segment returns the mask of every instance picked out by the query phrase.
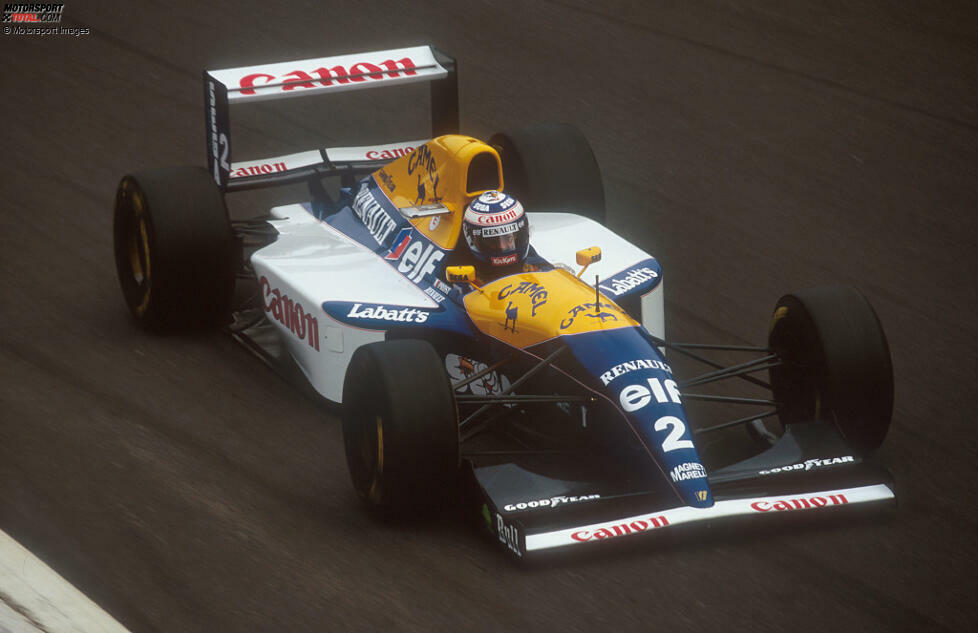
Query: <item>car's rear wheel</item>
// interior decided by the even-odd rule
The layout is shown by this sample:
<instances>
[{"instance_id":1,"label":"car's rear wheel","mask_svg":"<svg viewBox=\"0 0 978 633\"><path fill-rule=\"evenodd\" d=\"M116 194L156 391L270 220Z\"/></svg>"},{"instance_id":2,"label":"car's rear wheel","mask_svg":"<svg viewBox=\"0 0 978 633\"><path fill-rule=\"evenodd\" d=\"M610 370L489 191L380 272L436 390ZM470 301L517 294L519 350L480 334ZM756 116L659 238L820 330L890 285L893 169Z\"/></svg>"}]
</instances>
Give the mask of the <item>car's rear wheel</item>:
<instances>
[{"instance_id":1,"label":"car's rear wheel","mask_svg":"<svg viewBox=\"0 0 978 633\"><path fill-rule=\"evenodd\" d=\"M453 391L442 360L429 343L420 340L402 339L369 344L356 349L347 369L343 393L343 431L347 462L356 492L372 512L383 517L413 515L442 505L449 501L456 482L459 463L458 417Z\"/></svg>"},{"instance_id":2,"label":"car's rear wheel","mask_svg":"<svg viewBox=\"0 0 978 633\"><path fill-rule=\"evenodd\" d=\"M127 306L140 325L157 332L206 327L221 323L228 316L236 269L236 242L230 226L223 195L206 170L196 167L174 167L128 174L122 179L117 190L114 213L114 251L118 277Z\"/></svg>"},{"instance_id":3,"label":"car's rear wheel","mask_svg":"<svg viewBox=\"0 0 978 633\"><path fill-rule=\"evenodd\" d=\"M810 289L783 296L777 303L769 329L769 347L780 354L783 364L769 371L775 400L779 402L778 413L783 424L824 420L833 422L841 434L856 450L867 451L879 448L885 437L891 421L893 402L893 380L891 360L887 340L875 311L859 291L849 286L829 286Z\"/></svg>"},{"instance_id":4,"label":"car's rear wheel","mask_svg":"<svg viewBox=\"0 0 978 633\"><path fill-rule=\"evenodd\" d=\"M496 134L488 141L501 155L505 191L520 200L528 211L535 212L545 211L573 213L584 216L603 224L605 219L605 202L600 170L590 145L580 130L569 124L545 123Z\"/></svg>"}]
</instances>

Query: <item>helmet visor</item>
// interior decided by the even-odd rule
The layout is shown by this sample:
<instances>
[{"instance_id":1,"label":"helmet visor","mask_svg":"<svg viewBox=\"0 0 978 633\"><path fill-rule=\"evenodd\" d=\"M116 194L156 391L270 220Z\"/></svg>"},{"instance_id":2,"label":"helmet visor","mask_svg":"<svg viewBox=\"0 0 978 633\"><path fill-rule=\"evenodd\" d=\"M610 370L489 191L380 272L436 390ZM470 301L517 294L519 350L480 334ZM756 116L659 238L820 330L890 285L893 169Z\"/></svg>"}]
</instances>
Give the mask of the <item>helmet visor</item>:
<instances>
[{"instance_id":1,"label":"helmet visor","mask_svg":"<svg viewBox=\"0 0 978 633\"><path fill-rule=\"evenodd\" d=\"M472 229L468 237L470 245L474 250L485 255L511 253L523 253L528 245L529 234L525 217L514 223L498 227L481 227Z\"/></svg>"}]
</instances>

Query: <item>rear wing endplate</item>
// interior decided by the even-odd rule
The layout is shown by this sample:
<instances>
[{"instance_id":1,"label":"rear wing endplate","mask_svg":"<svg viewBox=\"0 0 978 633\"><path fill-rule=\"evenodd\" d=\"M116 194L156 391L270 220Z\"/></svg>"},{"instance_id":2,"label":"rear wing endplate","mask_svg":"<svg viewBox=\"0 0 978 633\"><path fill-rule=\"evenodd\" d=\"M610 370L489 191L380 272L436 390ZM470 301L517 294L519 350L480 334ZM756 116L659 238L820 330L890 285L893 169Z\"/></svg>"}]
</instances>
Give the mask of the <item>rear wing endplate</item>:
<instances>
[{"instance_id":1,"label":"rear wing endplate","mask_svg":"<svg viewBox=\"0 0 978 633\"><path fill-rule=\"evenodd\" d=\"M432 137L458 132L459 122L456 61L432 46L414 47L203 72L207 161L209 170L222 192L278 185L335 173L370 171L376 166L411 151L425 141L411 141L381 146L325 149L242 163L232 163L229 105L419 82L431 82Z\"/></svg>"}]
</instances>

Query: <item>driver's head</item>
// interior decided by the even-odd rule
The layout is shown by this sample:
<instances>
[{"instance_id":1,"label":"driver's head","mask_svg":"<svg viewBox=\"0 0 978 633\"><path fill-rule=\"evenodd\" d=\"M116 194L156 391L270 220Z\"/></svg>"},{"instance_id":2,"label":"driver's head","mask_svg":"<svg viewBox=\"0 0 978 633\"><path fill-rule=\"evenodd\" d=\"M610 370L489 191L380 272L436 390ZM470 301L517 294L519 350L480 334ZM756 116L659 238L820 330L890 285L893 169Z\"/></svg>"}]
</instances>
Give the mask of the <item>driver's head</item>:
<instances>
[{"instance_id":1,"label":"driver's head","mask_svg":"<svg viewBox=\"0 0 978 633\"><path fill-rule=\"evenodd\" d=\"M492 268L505 267L522 264L527 255L529 247L529 228L527 219L522 206L515 198L499 191L487 191L471 202L465 210L463 222L463 233L471 251L478 261Z\"/></svg>"}]
</instances>

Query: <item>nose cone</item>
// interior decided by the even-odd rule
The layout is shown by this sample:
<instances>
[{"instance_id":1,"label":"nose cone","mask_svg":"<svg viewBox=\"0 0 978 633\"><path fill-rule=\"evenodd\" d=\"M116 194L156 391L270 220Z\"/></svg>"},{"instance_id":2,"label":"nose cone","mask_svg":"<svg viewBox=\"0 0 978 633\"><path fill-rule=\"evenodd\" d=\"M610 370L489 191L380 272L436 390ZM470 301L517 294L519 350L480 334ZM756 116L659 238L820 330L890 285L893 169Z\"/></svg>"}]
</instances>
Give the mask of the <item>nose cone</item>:
<instances>
[{"instance_id":1,"label":"nose cone","mask_svg":"<svg viewBox=\"0 0 978 633\"><path fill-rule=\"evenodd\" d=\"M657 349L648 340L639 326L612 330L592 332L566 337L565 341L581 365L589 371L603 392L621 412L665 477L686 505L701 508L711 507L713 502L706 471L701 462L683 408L679 391L669 366Z\"/></svg>"}]
</instances>

